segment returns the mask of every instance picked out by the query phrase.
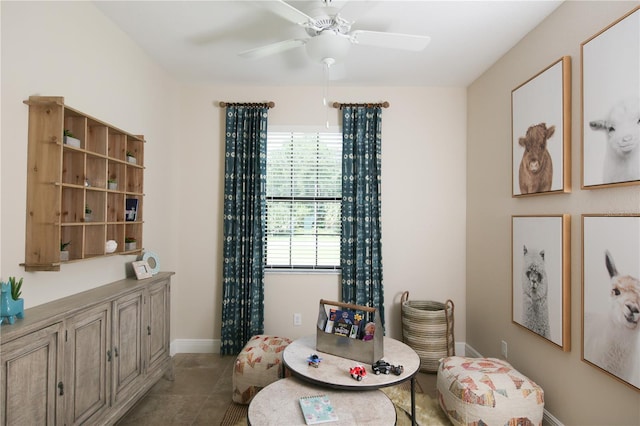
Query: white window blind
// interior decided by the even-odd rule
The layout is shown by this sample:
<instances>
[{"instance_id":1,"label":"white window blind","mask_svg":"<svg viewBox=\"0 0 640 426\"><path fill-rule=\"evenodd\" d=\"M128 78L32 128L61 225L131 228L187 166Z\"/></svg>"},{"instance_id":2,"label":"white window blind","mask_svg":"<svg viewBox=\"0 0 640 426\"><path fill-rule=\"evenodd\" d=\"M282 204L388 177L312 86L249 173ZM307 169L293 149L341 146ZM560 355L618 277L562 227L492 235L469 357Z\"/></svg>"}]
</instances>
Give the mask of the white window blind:
<instances>
[{"instance_id":1,"label":"white window blind","mask_svg":"<svg viewBox=\"0 0 640 426\"><path fill-rule=\"evenodd\" d=\"M342 168L341 164L342 146L342 135L338 132L281 132L269 131L267 142L267 173L266 196L267 215L266 238L266 267L274 269L282 268L299 269L338 269L340 262L340 237L341 223L340 216Z\"/></svg>"}]
</instances>

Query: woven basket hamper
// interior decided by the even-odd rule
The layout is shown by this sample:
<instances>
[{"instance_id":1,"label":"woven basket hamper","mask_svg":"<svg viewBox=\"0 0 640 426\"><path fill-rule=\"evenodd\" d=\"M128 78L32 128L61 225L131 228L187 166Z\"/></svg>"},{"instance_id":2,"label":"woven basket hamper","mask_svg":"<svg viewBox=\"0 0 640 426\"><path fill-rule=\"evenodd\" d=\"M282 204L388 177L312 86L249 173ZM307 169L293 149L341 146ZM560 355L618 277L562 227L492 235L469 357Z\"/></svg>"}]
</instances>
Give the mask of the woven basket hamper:
<instances>
[{"instance_id":1,"label":"woven basket hamper","mask_svg":"<svg viewBox=\"0 0 640 426\"><path fill-rule=\"evenodd\" d=\"M403 342L416 351L420 358L420 371L432 373L437 372L440 359L455 355L454 322L454 304L450 299L444 303L432 301L408 301L409 294L406 290L402 296L401 303L402 325Z\"/></svg>"}]
</instances>

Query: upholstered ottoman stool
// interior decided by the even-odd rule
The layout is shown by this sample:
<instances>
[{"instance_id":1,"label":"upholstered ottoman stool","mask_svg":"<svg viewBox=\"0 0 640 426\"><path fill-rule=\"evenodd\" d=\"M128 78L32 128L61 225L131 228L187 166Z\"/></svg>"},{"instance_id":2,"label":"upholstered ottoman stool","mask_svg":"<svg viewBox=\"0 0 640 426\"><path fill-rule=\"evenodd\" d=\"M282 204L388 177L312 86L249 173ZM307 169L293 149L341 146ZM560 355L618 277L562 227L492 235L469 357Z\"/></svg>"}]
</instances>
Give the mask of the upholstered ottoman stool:
<instances>
[{"instance_id":1,"label":"upholstered ottoman stool","mask_svg":"<svg viewBox=\"0 0 640 426\"><path fill-rule=\"evenodd\" d=\"M292 342L289 338L265 335L256 335L249 340L236 359L232 377L232 400L237 403L248 405L257 392L268 385L283 377L282 351Z\"/></svg>"},{"instance_id":2,"label":"upholstered ottoman stool","mask_svg":"<svg viewBox=\"0 0 640 426\"><path fill-rule=\"evenodd\" d=\"M437 374L437 394L440 405L454 425L484 424L489 425L542 425L544 405L544 396L542 388L515 369L505 361L494 358L473 358L454 356L441 359Z\"/></svg>"}]
</instances>

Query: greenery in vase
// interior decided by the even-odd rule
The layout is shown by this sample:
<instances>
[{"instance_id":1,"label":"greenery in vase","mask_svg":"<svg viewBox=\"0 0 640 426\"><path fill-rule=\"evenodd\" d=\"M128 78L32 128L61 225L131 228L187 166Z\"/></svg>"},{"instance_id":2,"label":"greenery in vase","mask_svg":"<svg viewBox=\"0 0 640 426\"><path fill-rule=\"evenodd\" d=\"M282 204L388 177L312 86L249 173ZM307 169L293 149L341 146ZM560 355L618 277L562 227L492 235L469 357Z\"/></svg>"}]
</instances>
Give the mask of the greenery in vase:
<instances>
[{"instance_id":1,"label":"greenery in vase","mask_svg":"<svg viewBox=\"0 0 640 426\"><path fill-rule=\"evenodd\" d=\"M67 129L64 129L63 134L65 136L70 137L74 137L72 133Z\"/></svg>"},{"instance_id":2,"label":"greenery in vase","mask_svg":"<svg viewBox=\"0 0 640 426\"><path fill-rule=\"evenodd\" d=\"M125 243L135 243L136 241L136 239L132 237L125 237Z\"/></svg>"},{"instance_id":3,"label":"greenery in vase","mask_svg":"<svg viewBox=\"0 0 640 426\"><path fill-rule=\"evenodd\" d=\"M60 251L65 251L67 247L71 244L71 241L67 242L61 242L60 247Z\"/></svg>"},{"instance_id":4,"label":"greenery in vase","mask_svg":"<svg viewBox=\"0 0 640 426\"><path fill-rule=\"evenodd\" d=\"M115 179L108 179L108 183L111 184L117 183L117 180Z\"/></svg>"},{"instance_id":5,"label":"greenery in vase","mask_svg":"<svg viewBox=\"0 0 640 426\"><path fill-rule=\"evenodd\" d=\"M126 156L129 157L135 158L135 157L130 151L126 151Z\"/></svg>"},{"instance_id":6,"label":"greenery in vase","mask_svg":"<svg viewBox=\"0 0 640 426\"><path fill-rule=\"evenodd\" d=\"M20 280L16 282L16 278L14 277L9 277L9 282L11 286L11 295L13 299L13 300L17 300L20 298L21 292L21 287L23 282L23 278L20 278Z\"/></svg>"},{"instance_id":7,"label":"greenery in vase","mask_svg":"<svg viewBox=\"0 0 640 426\"><path fill-rule=\"evenodd\" d=\"M92 212L92 211L87 204L86 206L85 204L85 214L91 214Z\"/></svg>"}]
</instances>

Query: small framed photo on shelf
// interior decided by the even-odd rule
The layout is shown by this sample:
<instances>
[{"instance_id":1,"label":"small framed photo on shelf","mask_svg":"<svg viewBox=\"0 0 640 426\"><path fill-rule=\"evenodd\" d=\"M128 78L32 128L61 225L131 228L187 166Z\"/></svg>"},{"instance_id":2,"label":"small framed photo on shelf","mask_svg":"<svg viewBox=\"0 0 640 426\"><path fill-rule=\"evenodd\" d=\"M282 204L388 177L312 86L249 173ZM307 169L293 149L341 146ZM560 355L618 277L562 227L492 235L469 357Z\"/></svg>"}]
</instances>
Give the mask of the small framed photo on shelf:
<instances>
[{"instance_id":1,"label":"small framed photo on shelf","mask_svg":"<svg viewBox=\"0 0 640 426\"><path fill-rule=\"evenodd\" d=\"M132 262L132 265L135 273L138 280L142 279L149 278L152 276L151 270L146 260L142 260L140 261L136 261Z\"/></svg>"},{"instance_id":2,"label":"small framed photo on shelf","mask_svg":"<svg viewBox=\"0 0 640 426\"><path fill-rule=\"evenodd\" d=\"M128 221L135 221L137 220L138 210L138 199L134 198L127 198L126 201L125 220Z\"/></svg>"}]
</instances>

